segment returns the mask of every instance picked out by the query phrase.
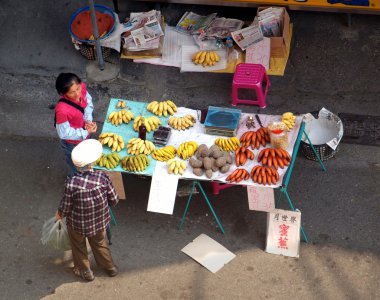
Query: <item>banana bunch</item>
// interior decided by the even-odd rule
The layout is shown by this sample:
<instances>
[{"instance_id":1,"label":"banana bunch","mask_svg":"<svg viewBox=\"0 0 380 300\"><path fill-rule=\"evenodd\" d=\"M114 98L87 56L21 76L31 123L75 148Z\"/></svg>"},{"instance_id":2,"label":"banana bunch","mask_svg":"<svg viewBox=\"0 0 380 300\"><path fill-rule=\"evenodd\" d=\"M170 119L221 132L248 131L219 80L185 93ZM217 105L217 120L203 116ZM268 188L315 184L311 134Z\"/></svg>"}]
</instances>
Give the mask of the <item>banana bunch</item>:
<instances>
[{"instance_id":1,"label":"banana bunch","mask_svg":"<svg viewBox=\"0 0 380 300\"><path fill-rule=\"evenodd\" d=\"M120 155L116 153L112 153L110 154L102 154L100 158L96 161L96 164L101 167L104 167L108 169L113 169L118 166L121 159Z\"/></svg>"},{"instance_id":2,"label":"banana bunch","mask_svg":"<svg viewBox=\"0 0 380 300\"><path fill-rule=\"evenodd\" d=\"M146 118L142 116L137 116L135 119L133 126L134 130L137 131L139 130L140 125L144 124L148 132L153 131L154 131L161 125L161 121L156 117L154 116Z\"/></svg>"},{"instance_id":3,"label":"banana bunch","mask_svg":"<svg viewBox=\"0 0 380 300\"><path fill-rule=\"evenodd\" d=\"M175 117L173 116L169 118L168 123L172 128L179 130L185 130L191 127L195 124L196 120L192 115L187 115L183 117Z\"/></svg>"},{"instance_id":4,"label":"banana bunch","mask_svg":"<svg viewBox=\"0 0 380 300\"><path fill-rule=\"evenodd\" d=\"M196 65L201 64L203 65L203 67L215 65L220 59L219 55L214 51L199 51L193 55L192 60Z\"/></svg>"},{"instance_id":5,"label":"banana bunch","mask_svg":"<svg viewBox=\"0 0 380 300\"><path fill-rule=\"evenodd\" d=\"M194 141L191 141L187 142L181 143L177 150L177 154L180 158L185 159L190 158L195 153L198 148L198 144Z\"/></svg>"},{"instance_id":6,"label":"banana bunch","mask_svg":"<svg viewBox=\"0 0 380 300\"><path fill-rule=\"evenodd\" d=\"M117 152L121 151L125 146L123 139L121 136L111 132L104 132L106 133L101 133L99 136L99 140L101 144L106 145L111 148L111 151L114 152L116 151Z\"/></svg>"},{"instance_id":7,"label":"banana bunch","mask_svg":"<svg viewBox=\"0 0 380 300\"><path fill-rule=\"evenodd\" d=\"M222 150L226 151L227 152L235 151L239 146L240 148L240 143L239 139L235 137L230 137L232 138L218 138L215 140L215 144Z\"/></svg>"},{"instance_id":8,"label":"banana bunch","mask_svg":"<svg viewBox=\"0 0 380 300\"><path fill-rule=\"evenodd\" d=\"M117 105L116 103L116 108L126 108L126 102L121 100L118 100Z\"/></svg>"},{"instance_id":9,"label":"banana bunch","mask_svg":"<svg viewBox=\"0 0 380 300\"><path fill-rule=\"evenodd\" d=\"M149 164L149 158L144 154L138 154L140 155L132 156L125 156L122 160L121 164L123 169L127 171L134 172L141 172L145 170Z\"/></svg>"},{"instance_id":10,"label":"banana bunch","mask_svg":"<svg viewBox=\"0 0 380 300\"><path fill-rule=\"evenodd\" d=\"M295 122L296 118L292 112L287 112L282 115L282 122L285 123L286 126L288 130L292 129L295 125Z\"/></svg>"},{"instance_id":11,"label":"banana bunch","mask_svg":"<svg viewBox=\"0 0 380 300\"><path fill-rule=\"evenodd\" d=\"M186 165L184 161L172 159L171 158L168 162L167 160L168 172L170 174L174 173L175 175L179 174L183 175L186 169Z\"/></svg>"},{"instance_id":12,"label":"banana bunch","mask_svg":"<svg viewBox=\"0 0 380 300\"><path fill-rule=\"evenodd\" d=\"M166 118L169 115L167 114L173 115L176 111L177 113L177 107L175 103L170 100L166 100L164 101L159 102L157 101L153 101L148 104L147 109L149 111L156 115L160 116L160 118L163 114Z\"/></svg>"},{"instance_id":13,"label":"banana bunch","mask_svg":"<svg viewBox=\"0 0 380 300\"><path fill-rule=\"evenodd\" d=\"M123 122L127 124L128 124L130 120L134 119L134 116L130 110L127 110L123 109L119 111L115 111L111 112L108 118L108 122L110 122L114 125L117 126L123 123Z\"/></svg>"},{"instance_id":14,"label":"banana bunch","mask_svg":"<svg viewBox=\"0 0 380 300\"><path fill-rule=\"evenodd\" d=\"M144 154L148 155L153 151L155 150L155 146L154 145L151 141L145 140L143 140L139 138L133 138L129 140L127 144L127 149L128 154L132 154L135 155L140 154Z\"/></svg>"},{"instance_id":15,"label":"banana bunch","mask_svg":"<svg viewBox=\"0 0 380 300\"><path fill-rule=\"evenodd\" d=\"M152 156L155 160L162 161L166 161L172 159L176 156L176 148L173 146L166 146L166 147L159 149L157 149L152 152Z\"/></svg>"}]
</instances>

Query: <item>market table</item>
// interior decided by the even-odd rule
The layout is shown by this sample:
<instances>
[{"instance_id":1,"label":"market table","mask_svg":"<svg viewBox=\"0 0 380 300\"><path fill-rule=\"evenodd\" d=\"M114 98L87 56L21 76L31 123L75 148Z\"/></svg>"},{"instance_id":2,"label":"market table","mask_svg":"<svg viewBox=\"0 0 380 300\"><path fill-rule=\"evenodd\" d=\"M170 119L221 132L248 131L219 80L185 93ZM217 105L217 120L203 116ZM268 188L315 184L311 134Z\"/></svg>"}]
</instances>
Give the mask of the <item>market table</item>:
<instances>
[{"instance_id":1,"label":"market table","mask_svg":"<svg viewBox=\"0 0 380 300\"><path fill-rule=\"evenodd\" d=\"M126 101L126 109L131 110L135 118L140 115L145 117L156 116L147 110L148 103L121 99L112 98L109 104L102 132L112 132L121 135L126 145L129 139L138 137L138 133L133 128L133 119L127 124L116 126L107 121L109 116L113 111L117 110L116 105L119 100ZM210 147L219 136L204 134L204 125L199 122L200 116L200 111L195 110L179 106L175 116L183 116L189 114L195 117L197 121L194 126L185 131L171 130L171 135L167 144L178 148L181 143L188 141L195 141L199 144L204 144ZM289 167L279 168L278 171L280 177L276 184L265 185L265 187L272 188L280 188L280 191L284 193L293 211L295 209L287 192L287 186L289 182L292 169L294 165L296 154L298 150L299 144L303 135L308 139L304 129L303 117L299 115L296 119L296 124L288 134L289 145L287 149L288 153L293 157ZM223 234L224 230L205 193L199 182L200 181L216 181L223 184L229 183L226 180L227 176L233 172L237 167L234 163L234 153L233 156L233 163L229 171L225 174L216 171L209 180L204 173L201 177L193 174L191 166L187 168L183 175L169 175L176 176L180 179L186 179L194 181L193 187L198 184L204 197L212 212ZM167 169L166 162L155 161L149 154L150 164L144 171L138 173L125 171L120 164L115 168L107 171L118 172L122 172L138 175L152 176L168 174ZM252 114L242 113L240 118L236 136L239 137L248 130L258 130L260 126L256 121L254 129L248 129L245 124L248 116L252 116ZM282 116L257 114L265 128L271 121L280 121ZM254 160L248 160L243 167L249 172L254 166L260 165L255 158ZM249 178L238 183L239 185L250 186L258 186L263 187L264 185L256 183ZM168 124L169 117L159 117L163 126ZM129 155L126 148L117 153L122 157ZM180 225L181 228L191 199L191 194ZM256 159L260 151L265 147L260 146L261 148L252 150ZM107 154L111 153L111 149L107 146L103 146L103 153ZM153 141L153 132L147 132L147 140ZM306 233L302 232L306 241L307 241ZM97 169L106 169L96 165ZM323 169L325 170L323 163L320 161Z\"/></svg>"}]
</instances>

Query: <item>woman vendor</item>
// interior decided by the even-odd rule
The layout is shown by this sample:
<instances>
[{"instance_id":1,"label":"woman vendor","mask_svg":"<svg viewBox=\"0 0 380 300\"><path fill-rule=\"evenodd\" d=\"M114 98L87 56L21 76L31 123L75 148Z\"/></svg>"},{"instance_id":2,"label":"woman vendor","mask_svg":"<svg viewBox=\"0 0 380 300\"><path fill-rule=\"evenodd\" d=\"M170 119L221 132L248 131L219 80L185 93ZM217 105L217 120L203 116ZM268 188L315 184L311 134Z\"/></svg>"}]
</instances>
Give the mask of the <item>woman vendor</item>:
<instances>
[{"instance_id":1,"label":"woman vendor","mask_svg":"<svg viewBox=\"0 0 380 300\"><path fill-rule=\"evenodd\" d=\"M60 97L55 109L55 125L60 141L60 145L64 152L65 159L70 169L68 176L71 177L77 172L71 158L71 153L74 147L82 141L89 138L90 134L96 132L97 128L96 123L92 121L93 104L91 95L88 92L85 85L78 76L72 73L60 73L56 80L56 89Z\"/></svg>"}]
</instances>

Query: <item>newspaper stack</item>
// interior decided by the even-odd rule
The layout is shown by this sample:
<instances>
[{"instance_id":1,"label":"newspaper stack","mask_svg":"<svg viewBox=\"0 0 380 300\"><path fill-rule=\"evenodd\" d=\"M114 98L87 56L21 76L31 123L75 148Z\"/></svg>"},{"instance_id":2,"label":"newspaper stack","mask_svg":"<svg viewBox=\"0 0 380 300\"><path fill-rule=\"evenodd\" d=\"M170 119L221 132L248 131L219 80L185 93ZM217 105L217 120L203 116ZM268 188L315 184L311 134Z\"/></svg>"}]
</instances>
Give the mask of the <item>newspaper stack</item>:
<instances>
[{"instance_id":1,"label":"newspaper stack","mask_svg":"<svg viewBox=\"0 0 380 300\"><path fill-rule=\"evenodd\" d=\"M192 35L194 34L198 34L206 30L216 17L217 13L213 13L207 16L202 16L192 12L185 12L185 13L177 24L176 26L176 30L181 33Z\"/></svg>"},{"instance_id":2,"label":"newspaper stack","mask_svg":"<svg viewBox=\"0 0 380 300\"><path fill-rule=\"evenodd\" d=\"M161 13L155 10L151 10L151 11L143 13L131 13L129 22L127 23L132 27L123 34L124 47L129 51L138 51L154 49L158 49L160 42L160 37L164 34L160 24L161 17Z\"/></svg>"},{"instance_id":3,"label":"newspaper stack","mask_svg":"<svg viewBox=\"0 0 380 300\"><path fill-rule=\"evenodd\" d=\"M284 10L283 8L275 7L270 7L265 9L258 12L257 19L262 32L263 36L268 37L278 37L282 35L283 21Z\"/></svg>"}]
</instances>

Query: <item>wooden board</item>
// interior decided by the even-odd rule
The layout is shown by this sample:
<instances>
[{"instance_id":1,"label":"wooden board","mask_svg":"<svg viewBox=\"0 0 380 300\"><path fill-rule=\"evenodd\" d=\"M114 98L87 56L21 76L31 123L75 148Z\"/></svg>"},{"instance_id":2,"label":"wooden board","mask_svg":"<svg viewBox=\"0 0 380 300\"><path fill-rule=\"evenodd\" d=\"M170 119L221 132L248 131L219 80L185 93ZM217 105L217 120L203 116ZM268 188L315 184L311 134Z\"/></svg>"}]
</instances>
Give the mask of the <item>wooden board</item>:
<instances>
[{"instance_id":1,"label":"wooden board","mask_svg":"<svg viewBox=\"0 0 380 300\"><path fill-rule=\"evenodd\" d=\"M107 175L109 176L118 195L120 200L125 200L126 198L124 186L121 172L114 172L106 171Z\"/></svg>"}]
</instances>

